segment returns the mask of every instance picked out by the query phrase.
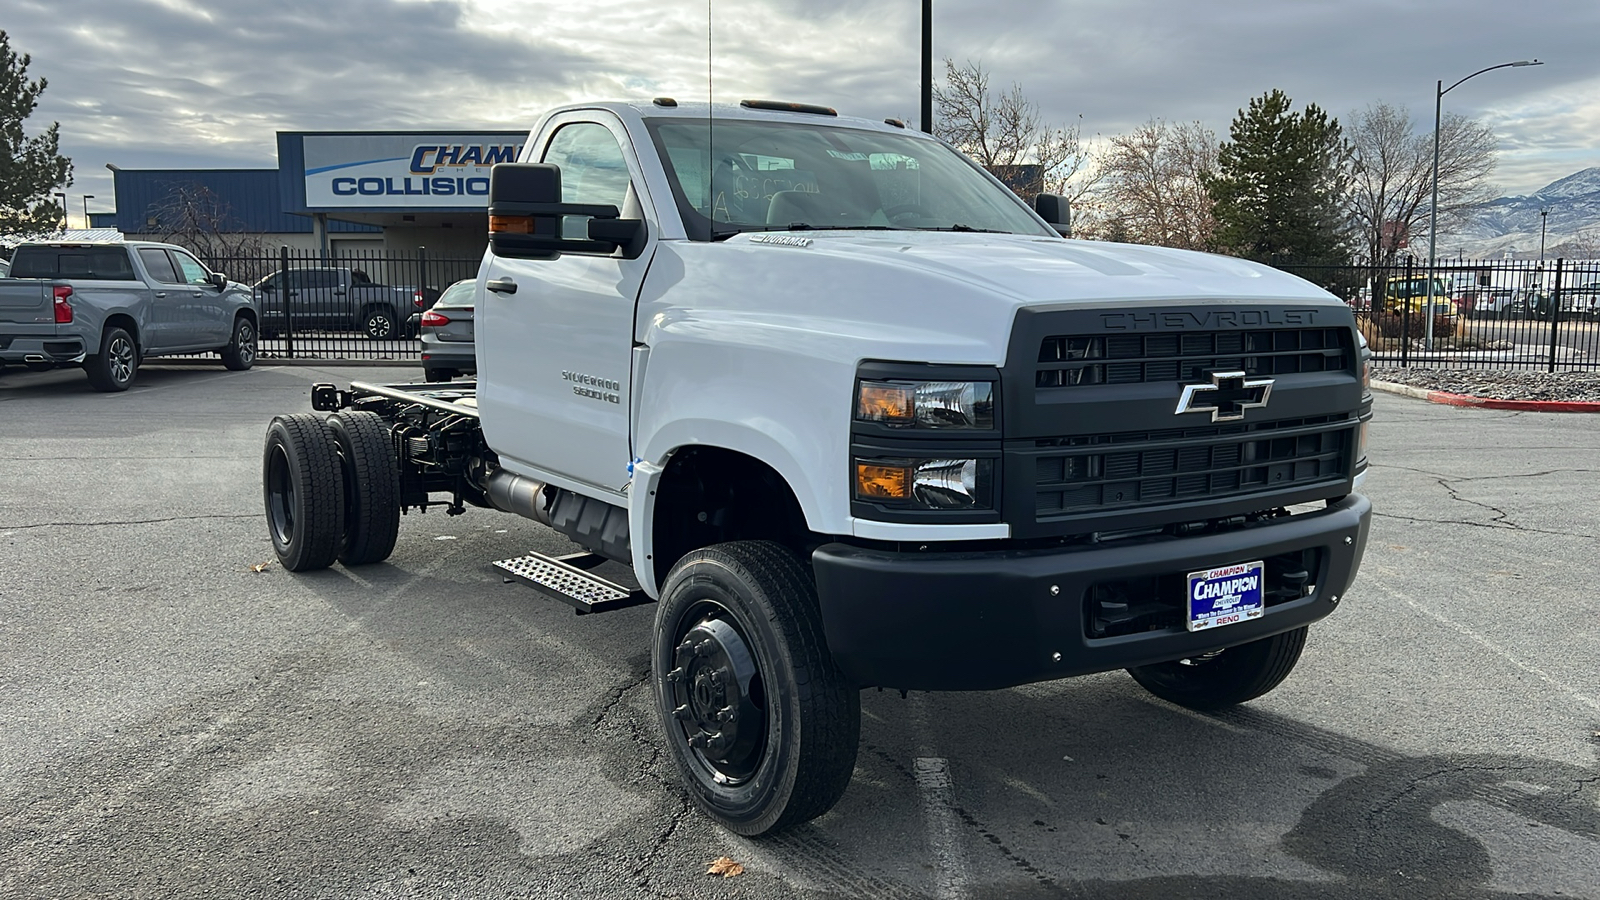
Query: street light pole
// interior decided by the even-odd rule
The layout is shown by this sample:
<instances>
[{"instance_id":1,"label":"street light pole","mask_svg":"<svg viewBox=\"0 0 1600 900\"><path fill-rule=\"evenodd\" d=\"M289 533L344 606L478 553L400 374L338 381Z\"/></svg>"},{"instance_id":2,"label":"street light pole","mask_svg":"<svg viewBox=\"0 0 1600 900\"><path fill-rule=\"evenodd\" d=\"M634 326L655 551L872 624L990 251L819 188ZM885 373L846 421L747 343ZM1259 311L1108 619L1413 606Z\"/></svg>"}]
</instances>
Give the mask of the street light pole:
<instances>
[{"instance_id":1,"label":"street light pole","mask_svg":"<svg viewBox=\"0 0 1600 900\"><path fill-rule=\"evenodd\" d=\"M95 198L95 195L82 195L83 209L84 227L86 230L90 228L90 224L89 215L87 207L88 200Z\"/></svg>"},{"instance_id":2,"label":"street light pole","mask_svg":"<svg viewBox=\"0 0 1600 900\"><path fill-rule=\"evenodd\" d=\"M1541 222L1541 232L1539 256L1541 270L1545 255L1546 224L1549 208L1540 210Z\"/></svg>"},{"instance_id":3,"label":"street light pole","mask_svg":"<svg viewBox=\"0 0 1600 900\"><path fill-rule=\"evenodd\" d=\"M1425 348L1431 351L1433 347L1433 321L1437 227L1442 96L1472 78L1492 70L1508 67L1522 67L1542 65L1541 61L1534 59L1510 62L1487 67L1462 78L1446 89L1442 84L1442 79L1436 82L1436 105L1432 173L1432 196L1430 214L1429 260L1427 294L1425 317Z\"/></svg>"},{"instance_id":4,"label":"street light pole","mask_svg":"<svg viewBox=\"0 0 1600 900\"><path fill-rule=\"evenodd\" d=\"M921 105L920 114L922 131L929 134L933 133L932 86L932 0L923 0L922 6L921 89Z\"/></svg>"}]
</instances>

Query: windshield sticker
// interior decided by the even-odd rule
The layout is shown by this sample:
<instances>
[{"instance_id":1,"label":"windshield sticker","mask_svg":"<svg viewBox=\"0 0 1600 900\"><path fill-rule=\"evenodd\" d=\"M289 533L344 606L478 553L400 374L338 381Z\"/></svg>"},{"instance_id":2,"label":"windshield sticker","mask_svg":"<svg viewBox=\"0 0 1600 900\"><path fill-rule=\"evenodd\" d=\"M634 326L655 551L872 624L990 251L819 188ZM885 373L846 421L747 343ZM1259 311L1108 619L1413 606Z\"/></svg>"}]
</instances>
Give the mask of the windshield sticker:
<instances>
[{"instance_id":1,"label":"windshield sticker","mask_svg":"<svg viewBox=\"0 0 1600 900\"><path fill-rule=\"evenodd\" d=\"M842 152L830 149L826 151L830 156L843 160L860 161L864 161L869 159L868 154L860 152Z\"/></svg>"}]
</instances>

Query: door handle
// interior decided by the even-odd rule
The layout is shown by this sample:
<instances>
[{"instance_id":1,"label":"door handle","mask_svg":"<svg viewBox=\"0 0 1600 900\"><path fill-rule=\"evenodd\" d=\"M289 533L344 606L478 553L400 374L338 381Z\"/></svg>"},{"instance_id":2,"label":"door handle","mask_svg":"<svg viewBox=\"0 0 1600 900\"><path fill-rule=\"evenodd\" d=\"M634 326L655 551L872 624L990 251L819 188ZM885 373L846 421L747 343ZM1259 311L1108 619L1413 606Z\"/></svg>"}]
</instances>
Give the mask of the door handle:
<instances>
[{"instance_id":1,"label":"door handle","mask_svg":"<svg viewBox=\"0 0 1600 900\"><path fill-rule=\"evenodd\" d=\"M168 294L165 292L157 292L153 295L157 298L165 298Z\"/></svg>"},{"instance_id":2,"label":"door handle","mask_svg":"<svg viewBox=\"0 0 1600 900\"><path fill-rule=\"evenodd\" d=\"M515 294L517 291L517 285L514 280L508 277L504 277L486 282L486 289L492 292L503 294Z\"/></svg>"}]
</instances>

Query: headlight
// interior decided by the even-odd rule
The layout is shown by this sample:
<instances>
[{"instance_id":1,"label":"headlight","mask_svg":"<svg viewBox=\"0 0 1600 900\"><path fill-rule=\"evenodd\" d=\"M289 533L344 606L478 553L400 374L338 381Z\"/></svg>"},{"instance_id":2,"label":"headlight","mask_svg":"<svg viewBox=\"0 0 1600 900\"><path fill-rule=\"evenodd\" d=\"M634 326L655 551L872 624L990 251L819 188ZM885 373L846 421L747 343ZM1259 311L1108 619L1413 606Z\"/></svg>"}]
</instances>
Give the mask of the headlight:
<instances>
[{"instance_id":1,"label":"headlight","mask_svg":"<svg viewBox=\"0 0 1600 900\"><path fill-rule=\"evenodd\" d=\"M913 459L858 459L854 460L855 478L854 492L857 500L901 508L943 510L993 510L993 460L965 458Z\"/></svg>"},{"instance_id":2,"label":"headlight","mask_svg":"<svg viewBox=\"0 0 1600 900\"><path fill-rule=\"evenodd\" d=\"M860 421L880 423L893 427L940 430L956 429L991 430L995 427L994 415L993 382L915 381L860 381L855 416Z\"/></svg>"},{"instance_id":3,"label":"headlight","mask_svg":"<svg viewBox=\"0 0 1600 900\"><path fill-rule=\"evenodd\" d=\"M1361 423L1358 429L1356 458L1358 465L1366 462L1368 455L1370 419Z\"/></svg>"}]
</instances>

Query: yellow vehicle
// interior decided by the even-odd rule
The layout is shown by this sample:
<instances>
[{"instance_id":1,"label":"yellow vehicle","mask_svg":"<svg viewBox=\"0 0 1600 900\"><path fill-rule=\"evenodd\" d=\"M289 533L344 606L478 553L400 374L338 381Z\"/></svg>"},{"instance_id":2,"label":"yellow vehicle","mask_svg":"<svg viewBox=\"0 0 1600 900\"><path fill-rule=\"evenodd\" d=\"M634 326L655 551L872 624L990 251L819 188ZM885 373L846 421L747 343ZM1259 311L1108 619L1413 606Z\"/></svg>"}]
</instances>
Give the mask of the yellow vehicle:
<instances>
[{"instance_id":1,"label":"yellow vehicle","mask_svg":"<svg viewBox=\"0 0 1600 900\"><path fill-rule=\"evenodd\" d=\"M1388 278L1385 285L1384 310L1389 313L1399 315L1408 305L1413 314L1423 314L1428 303L1429 287L1429 277L1422 275L1402 276ZM1454 316L1457 310L1444 279L1437 276L1431 279L1433 283L1433 312L1435 316L1445 315Z\"/></svg>"}]
</instances>

